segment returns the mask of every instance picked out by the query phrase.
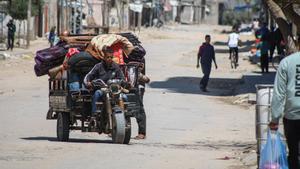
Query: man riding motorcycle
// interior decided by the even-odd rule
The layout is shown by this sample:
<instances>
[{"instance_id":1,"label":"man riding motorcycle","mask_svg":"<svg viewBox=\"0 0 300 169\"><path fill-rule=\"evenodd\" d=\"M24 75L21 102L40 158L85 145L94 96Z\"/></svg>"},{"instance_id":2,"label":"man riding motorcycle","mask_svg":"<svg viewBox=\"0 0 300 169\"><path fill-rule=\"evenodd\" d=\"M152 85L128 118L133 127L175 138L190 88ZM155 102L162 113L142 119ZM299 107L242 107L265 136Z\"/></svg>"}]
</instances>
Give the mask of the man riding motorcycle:
<instances>
[{"instance_id":1,"label":"man riding motorcycle","mask_svg":"<svg viewBox=\"0 0 300 169\"><path fill-rule=\"evenodd\" d=\"M103 50L105 55L104 54L103 62L101 62L95 65L91 71L85 76L84 81L85 86L90 90L92 90L92 81L95 80L100 79L105 83L109 82L107 81L114 78L115 79L125 80L125 77L118 64L117 64L112 60L114 56L113 55L113 50L110 48L105 48L107 49ZM100 101L103 97L104 96L104 92L100 90L96 90L92 98L92 116L94 116L97 114L96 110L96 102ZM126 95L122 95L123 99L126 100Z\"/></svg>"}]
</instances>

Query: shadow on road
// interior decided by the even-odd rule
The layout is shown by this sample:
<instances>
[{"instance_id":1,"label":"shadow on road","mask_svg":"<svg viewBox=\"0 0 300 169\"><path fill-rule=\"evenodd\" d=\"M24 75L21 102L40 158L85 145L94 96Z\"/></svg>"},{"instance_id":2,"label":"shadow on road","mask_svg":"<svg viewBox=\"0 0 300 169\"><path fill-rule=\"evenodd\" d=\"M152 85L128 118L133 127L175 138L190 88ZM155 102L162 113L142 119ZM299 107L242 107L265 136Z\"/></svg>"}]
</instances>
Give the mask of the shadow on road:
<instances>
[{"instance_id":1,"label":"shadow on road","mask_svg":"<svg viewBox=\"0 0 300 169\"><path fill-rule=\"evenodd\" d=\"M239 47L238 51L241 52L249 52L250 51L252 47L250 46L247 46L243 47ZM223 53L221 54L228 53L229 55L229 48L225 48L227 49L215 49L215 52L218 53Z\"/></svg>"},{"instance_id":2,"label":"shadow on road","mask_svg":"<svg viewBox=\"0 0 300 169\"><path fill-rule=\"evenodd\" d=\"M252 93L256 93L255 84L273 84L274 82L275 72L273 72L266 74L257 73L253 72L253 74L248 75L244 75L241 79L225 78L211 78L209 82L208 87L209 92L202 92L199 87L199 83L201 79L200 77L172 77L164 81L155 81L150 83L150 87L156 89L164 89L170 92L188 94L198 94L212 96L232 96L241 94Z\"/></svg>"},{"instance_id":3,"label":"shadow on road","mask_svg":"<svg viewBox=\"0 0 300 169\"><path fill-rule=\"evenodd\" d=\"M162 148L175 149L194 150L212 149L216 150L233 149L248 149L256 146L256 143L254 142L249 141L243 142L222 141L213 141L203 140L205 141L200 141L190 144L172 144L152 143L141 143L143 142L134 143L134 145L139 145L151 147Z\"/></svg>"},{"instance_id":4,"label":"shadow on road","mask_svg":"<svg viewBox=\"0 0 300 169\"><path fill-rule=\"evenodd\" d=\"M198 94L214 96L227 96L232 94L232 88L233 84L238 83L239 83L240 79L216 78L214 78L210 79L208 88L209 92L204 92L200 91L199 84L199 83L201 79L200 77L173 77L171 78L170 78L165 81L155 81L150 83L150 87L153 88L160 89L164 89L168 90L168 92L180 93L187 94Z\"/></svg>"},{"instance_id":5,"label":"shadow on road","mask_svg":"<svg viewBox=\"0 0 300 169\"><path fill-rule=\"evenodd\" d=\"M241 43L242 46L250 46L256 43L255 42L254 40L250 41L248 40ZM213 43L213 45L220 46L228 46L228 42L217 41Z\"/></svg>"},{"instance_id":6,"label":"shadow on road","mask_svg":"<svg viewBox=\"0 0 300 169\"><path fill-rule=\"evenodd\" d=\"M243 47L239 47L239 52L249 52L251 49L253 44L254 46L255 42L256 41L251 41L247 40L249 41L242 42L241 46ZM216 47L215 52L218 53L229 53L229 49L228 48L224 49L219 49ZM224 42L218 41L214 43L215 46L228 46L227 42Z\"/></svg>"},{"instance_id":7,"label":"shadow on road","mask_svg":"<svg viewBox=\"0 0 300 169\"><path fill-rule=\"evenodd\" d=\"M68 142L73 143L98 143L113 144L112 140L104 140L88 139L82 139L74 138L70 138L68 141ZM45 137L39 136L41 137L30 137L20 138L24 140L35 141L44 141L59 142L56 137Z\"/></svg>"},{"instance_id":8,"label":"shadow on road","mask_svg":"<svg viewBox=\"0 0 300 169\"><path fill-rule=\"evenodd\" d=\"M243 83L242 85L238 86L237 87L235 90L235 94L253 93L256 93L256 87L254 87L258 84L274 85L274 81L276 73L276 72L265 73L263 74L260 72L252 71L253 74L245 75L244 75L242 79Z\"/></svg>"}]
</instances>

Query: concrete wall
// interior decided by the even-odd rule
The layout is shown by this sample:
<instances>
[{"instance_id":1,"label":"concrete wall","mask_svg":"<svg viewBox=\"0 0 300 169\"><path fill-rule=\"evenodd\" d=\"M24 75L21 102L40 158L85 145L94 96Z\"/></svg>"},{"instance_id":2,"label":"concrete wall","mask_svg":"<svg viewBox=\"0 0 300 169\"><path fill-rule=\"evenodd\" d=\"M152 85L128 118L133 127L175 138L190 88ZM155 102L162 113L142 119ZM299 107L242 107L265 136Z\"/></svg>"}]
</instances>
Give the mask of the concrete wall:
<instances>
[{"instance_id":1,"label":"concrete wall","mask_svg":"<svg viewBox=\"0 0 300 169\"><path fill-rule=\"evenodd\" d=\"M44 12L43 16L44 20L43 18L44 24L43 24L44 26L44 33L49 32L51 28L52 27L57 25L57 0L45 0ZM45 9L45 8L47 8L46 12Z\"/></svg>"},{"instance_id":2,"label":"concrete wall","mask_svg":"<svg viewBox=\"0 0 300 169\"><path fill-rule=\"evenodd\" d=\"M224 2L220 0L207 0L207 4L210 11L210 12L207 16L206 14L205 23L210 24L218 24L219 12L219 3Z\"/></svg>"},{"instance_id":3,"label":"concrete wall","mask_svg":"<svg viewBox=\"0 0 300 169\"><path fill-rule=\"evenodd\" d=\"M92 7L92 11L93 11L92 15L96 24L102 26L103 20L103 14L102 16L103 10L103 1L99 0L88 0L88 2ZM86 4L86 1L83 1L85 5L84 9L83 10L84 13L88 16L89 16L88 13L88 4Z\"/></svg>"}]
</instances>

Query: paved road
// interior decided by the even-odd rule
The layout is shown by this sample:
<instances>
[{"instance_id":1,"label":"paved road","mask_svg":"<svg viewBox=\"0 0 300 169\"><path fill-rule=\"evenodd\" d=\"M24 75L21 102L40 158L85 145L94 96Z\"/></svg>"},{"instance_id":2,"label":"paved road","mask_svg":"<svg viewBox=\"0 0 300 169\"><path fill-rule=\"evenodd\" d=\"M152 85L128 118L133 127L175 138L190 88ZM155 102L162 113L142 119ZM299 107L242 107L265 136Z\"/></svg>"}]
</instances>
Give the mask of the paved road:
<instances>
[{"instance_id":1,"label":"paved road","mask_svg":"<svg viewBox=\"0 0 300 169\"><path fill-rule=\"evenodd\" d=\"M145 105L147 116L147 139L143 141L132 140L130 145L121 145L111 144L110 138L103 135L75 132L70 133L70 142L64 143L56 141L56 121L45 121L48 104L47 77L36 78L32 70L33 60L24 60L20 59L0 62L1 71L0 76L0 163L1 169L54 169L92 169L96 168L115 169L155 169L214 169L241 168L237 153L248 147L253 146L254 136L254 115L253 108L246 108L225 103L220 98L226 99L225 95L230 94L230 90L225 87L216 88L229 81L239 79L244 69L237 71L228 70L229 65L226 54L218 54L219 70L213 72L213 78L209 93L201 93L198 87L200 71L195 68L196 61L195 54L202 37L207 33L215 34L213 29L207 26L199 27L182 26L181 28L170 28L162 31L152 30L140 35L147 52L147 73L151 78L151 82L148 86L145 98ZM133 122L133 135L137 134L137 125ZM224 39L224 35L216 35L217 40ZM230 160L223 160L226 156ZM245 61L240 64L249 64Z\"/></svg>"}]
</instances>

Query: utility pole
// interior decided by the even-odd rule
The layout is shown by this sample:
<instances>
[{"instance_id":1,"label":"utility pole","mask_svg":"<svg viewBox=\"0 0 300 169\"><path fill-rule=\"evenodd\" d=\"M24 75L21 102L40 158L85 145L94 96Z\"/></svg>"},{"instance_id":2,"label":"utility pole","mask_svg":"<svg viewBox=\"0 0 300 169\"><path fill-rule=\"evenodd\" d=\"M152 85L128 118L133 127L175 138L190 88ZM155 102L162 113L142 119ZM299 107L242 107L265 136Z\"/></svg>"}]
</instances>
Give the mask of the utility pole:
<instances>
[{"instance_id":1,"label":"utility pole","mask_svg":"<svg viewBox=\"0 0 300 169\"><path fill-rule=\"evenodd\" d=\"M103 21L103 25L106 27L110 26L109 25L109 18L108 20L109 16L109 8L108 10L109 6L109 0L104 0L104 13L103 17L104 15Z\"/></svg>"},{"instance_id":2,"label":"utility pole","mask_svg":"<svg viewBox=\"0 0 300 169\"><path fill-rule=\"evenodd\" d=\"M69 18L70 18L69 9L69 4L68 0L65 0L66 7L65 12L66 10L66 20L65 24L66 26L65 28L68 32L69 30L69 26L70 28L69 21L70 23Z\"/></svg>"},{"instance_id":3,"label":"utility pole","mask_svg":"<svg viewBox=\"0 0 300 169\"><path fill-rule=\"evenodd\" d=\"M60 32L60 11L61 13L60 8L60 2L59 4L60 0L57 0L57 27L56 25L57 29L57 33L59 36Z\"/></svg>"},{"instance_id":4,"label":"utility pole","mask_svg":"<svg viewBox=\"0 0 300 169\"><path fill-rule=\"evenodd\" d=\"M3 42L4 42L4 26L3 22L5 15L4 17L4 12L3 14L1 10L0 14L1 14L0 18L1 16L1 34L0 43Z\"/></svg>"},{"instance_id":5,"label":"utility pole","mask_svg":"<svg viewBox=\"0 0 300 169\"><path fill-rule=\"evenodd\" d=\"M73 18L73 32L72 30L73 34L76 34L76 18L77 8L77 4L75 0L74 4L74 8L72 9L74 9Z\"/></svg>"},{"instance_id":6,"label":"utility pole","mask_svg":"<svg viewBox=\"0 0 300 169\"><path fill-rule=\"evenodd\" d=\"M121 21L120 22L122 26L122 30L124 27L124 14L125 16L124 11L124 6L125 2L123 1L121 1L121 12L120 10L121 16Z\"/></svg>"},{"instance_id":7,"label":"utility pole","mask_svg":"<svg viewBox=\"0 0 300 169\"><path fill-rule=\"evenodd\" d=\"M111 1L109 0L105 0L107 1L106 4L106 24L108 28L109 26L109 16L111 4Z\"/></svg>"},{"instance_id":8,"label":"utility pole","mask_svg":"<svg viewBox=\"0 0 300 169\"><path fill-rule=\"evenodd\" d=\"M201 22L203 22L205 18L205 12L206 4L206 0L201 0Z\"/></svg>"},{"instance_id":9,"label":"utility pole","mask_svg":"<svg viewBox=\"0 0 300 169\"><path fill-rule=\"evenodd\" d=\"M128 29L130 30L131 29L131 25L130 20L131 22L131 17L130 4L131 0L127 0L128 10L128 15L127 19Z\"/></svg>"},{"instance_id":10,"label":"utility pole","mask_svg":"<svg viewBox=\"0 0 300 169\"><path fill-rule=\"evenodd\" d=\"M153 16L154 12L153 13L154 5L155 0L152 0L151 4L150 15L149 22L149 26L152 27Z\"/></svg>"},{"instance_id":11,"label":"utility pole","mask_svg":"<svg viewBox=\"0 0 300 169\"><path fill-rule=\"evenodd\" d=\"M247 6L247 10L248 16L249 21L251 22L250 10L251 0L244 0Z\"/></svg>"},{"instance_id":12,"label":"utility pole","mask_svg":"<svg viewBox=\"0 0 300 169\"><path fill-rule=\"evenodd\" d=\"M121 9L121 4L119 3L123 3L118 1L118 0L114 2L116 3L116 5L118 18L119 22L119 30L121 30L123 26L122 22Z\"/></svg>"},{"instance_id":13,"label":"utility pole","mask_svg":"<svg viewBox=\"0 0 300 169\"><path fill-rule=\"evenodd\" d=\"M181 11L182 7L182 3L181 0L178 0L177 13L176 20L175 18L176 22L181 23L181 17L182 9Z\"/></svg>"},{"instance_id":14,"label":"utility pole","mask_svg":"<svg viewBox=\"0 0 300 169\"><path fill-rule=\"evenodd\" d=\"M30 44L30 34L31 30L30 32L31 18L31 12L32 4L31 0L28 0L28 4L27 17L27 42L26 47L29 48Z\"/></svg>"},{"instance_id":15,"label":"utility pole","mask_svg":"<svg viewBox=\"0 0 300 169\"><path fill-rule=\"evenodd\" d=\"M140 33L142 22L142 13L140 12L138 12L138 29Z\"/></svg>"},{"instance_id":16,"label":"utility pole","mask_svg":"<svg viewBox=\"0 0 300 169\"><path fill-rule=\"evenodd\" d=\"M60 0L60 8L61 14L60 12L61 16L60 18L61 24L61 30L60 28L61 32L63 32L65 28L65 24L64 20L65 16L64 15L64 9L63 0Z\"/></svg>"},{"instance_id":17,"label":"utility pole","mask_svg":"<svg viewBox=\"0 0 300 169\"><path fill-rule=\"evenodd\" d=\"M79 29L79 33L81 33L82 27L83 11L83 5L82 0L80 0L80 22Z\"/></svg>"}]
</instances>

